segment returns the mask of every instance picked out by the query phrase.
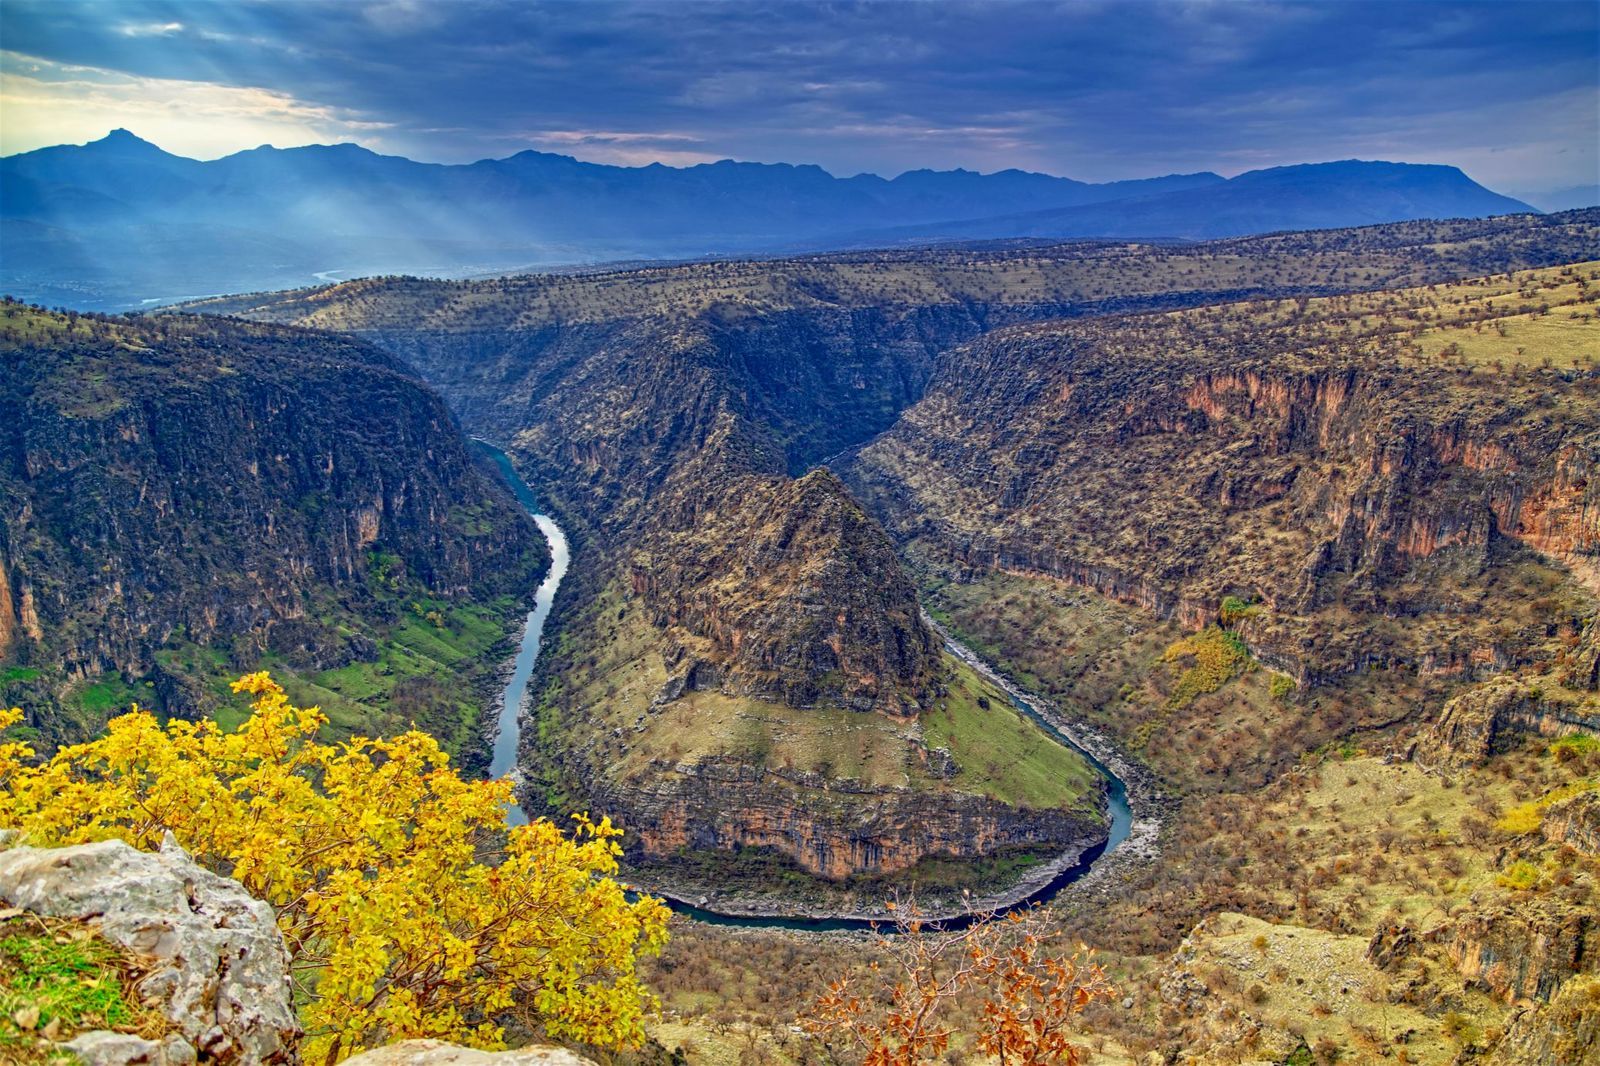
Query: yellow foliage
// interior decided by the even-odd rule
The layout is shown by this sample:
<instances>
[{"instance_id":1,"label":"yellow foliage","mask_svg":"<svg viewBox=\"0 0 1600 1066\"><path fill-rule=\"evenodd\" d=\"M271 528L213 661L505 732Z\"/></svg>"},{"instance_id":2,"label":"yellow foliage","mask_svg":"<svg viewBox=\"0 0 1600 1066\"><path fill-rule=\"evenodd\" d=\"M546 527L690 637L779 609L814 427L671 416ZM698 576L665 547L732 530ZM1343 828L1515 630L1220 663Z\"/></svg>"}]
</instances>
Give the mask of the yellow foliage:
<instances>
[{"instance_id":1,"label":"yellow foliage","mask_svg":"<svg viewBox=\"0 0 1600 1066\"><path fill-rule=\"evenodd\" d=\"M1168 708L1184 708L1200 695L1216 691L1251 664L1249 650L1236 634L1215 626L1211 626L1169 646L1164 653L1162 661L1192 660L1177 681L1168 699Z\"/></svg>"},{"instance_id":2,"label":"yellow foliage","mask_svg":"<svg viewBox=\"0 0 1600 1066\"><path fill-rule=\"evenodd\" d=\"M1528 891L1538 886L1540 876L1538 868L1526 861L1519 860L1514 862L1501 874L1497 878L1497 884L1518 891Z\"/></svg>"},{"instance_id":3,"label":"yellow foliage","mask_svg":"<svg viewBox=\"0 0 1600 1066\"><path fill-rule=\"evenodd\" d=\"M0 740L0 787L4 786L34 754L34 750L24 742ZM22 711L15 707L8 709L0 707L0 734L22 719Z\"/></svg>"},{"instance_id":4,"label":"yellow foliage","mask_svg":"<svg viewBox=\"0 0 1600 1066\"><path fill-rule=\"evenodd\" d=\"M1497 823L1497 828L1504 832L1516 835L1534 832L1541 827L1544 812L1552 805L1576 795L1600 788L1600 779L1588 779L1573 782L1555 789L1532 801L1513 807Z\"/></svg>"},{"instance_id":5,"label":"yellow foliage","mask_svg":"<svg viewBox=\"0 0 1600 1066\"><path fill-rule=\"evenodd\" d=\"M169 831L198 861L235 878L274 906L294 963L310 1061L332 1063L365 1047L401 1039L433 1036L492 1050L505 1045L501 1020L510 1017L555 1037L617 1048L637 1043L656 1001L635 976L636 958L664 947L669 912L647 895L631 900L616 879L619 829L579 816L570 836L545 820L507 830L508 783L462 780L434 739L416 730L389 740L358 738L333 746L315 740L326 719L316 708L296 709L266 673L242 677L233 688L255 696L254 713L235 733L225 733L213 722L159 721L138 709L109 723L105 737L61 751L43 766L28 766L17 746L0 744L0 827L21 829L32 844L50 847L117 837L149 850Z\"/></svg>"},{"instance_id":6,"label":"yellow foliage","mask_svg":"<svg viewBox=\"0 0 1600 1066\"><path fill-rule=\"evenodd\" d=\"M1537 831L1542 823L1541 805L1537 802L1530 802L1511 808L1497 823L1497 828L1504 832L1520 835Z\"/></svg>"}]
</instances>

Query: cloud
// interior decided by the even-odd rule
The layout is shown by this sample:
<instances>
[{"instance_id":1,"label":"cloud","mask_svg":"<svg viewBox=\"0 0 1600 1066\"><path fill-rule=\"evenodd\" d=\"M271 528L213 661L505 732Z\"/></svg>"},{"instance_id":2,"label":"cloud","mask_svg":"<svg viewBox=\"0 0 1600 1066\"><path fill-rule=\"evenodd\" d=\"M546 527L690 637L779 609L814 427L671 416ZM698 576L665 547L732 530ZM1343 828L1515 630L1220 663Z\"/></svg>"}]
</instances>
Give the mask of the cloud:
<instances>
[{"instance_id":1,"label":"cloud","mask_svg":"<svg viewBox=\"0 0 1600 1066\"><path fill-rule=\"evenodd\" d=\"M362 17L375 29L384 34L408 34L428 31L445 22L446 16L438 0L381 0L381 2L366 4L362 9Z\"/></svg>"},{"instance_id":2,"label":"cloud","mask_svg":"<svg viewBox=\"0 0 1600 1066\"><path fill-rule=\"evenodd\" d=\"M182 32L185 24L175 21L161 23L124 24L119 28L122 34L129 37L168 36Z\"/></svg>"},{"instance_id":3,"label":"cloud","mask_svg":"<svg viewBox=\"0 0 1600 1066\"><path fill-rule=\"evenodd\" d=\"M0 152L8 154L48 145L97 139L113 128L125 127L175 153L208 159L265 143L289 146L355 139L371 140L390 123L363 119L328 107L309 104L283 92L174 79L139 77L99 68L64 64L12 52L0 52Z\"/></svg>"},{"instance_id":4,"label":"cloud","mask_svg":"<svg viewBox=\"0 0 1600 1066\"><path fill-rule=\"evenodd\" d=\"M416 158L464 162L529 144L606 162L686 162L722 158L818 163L839 173L961 166L986 170L1023 166L1093 180L1357 156L1440 161L1458 152L1490 184L1529 176L1569 184L1593 179L1600 87L1600 6L1590 2L1461 3L1059 2L826 3L401 0L367 3L172 4L158 0L4 0L0 23L8 48L42 59L128 75L276 94L300 111L291 129L321 129ZM129 36L117 27L170 27L182 30ZM350 120L387 124L365 132Z\"/></svg>"},{"instance_id":5,"label":"cloud","mask_svg":"<svg viewBox=\"0 0 1600 1066\"><path fill-rule=\"evenodd\" d=\"M626 166L639 166L657 162L674 166L686 166L717 161L721 156L688 146L702 143L700 138L688 134L657 132L581 130L539 130L508 134L505 139L533 147L571 154L576 153L587 161Z\"/></svg>"}]
</instances>

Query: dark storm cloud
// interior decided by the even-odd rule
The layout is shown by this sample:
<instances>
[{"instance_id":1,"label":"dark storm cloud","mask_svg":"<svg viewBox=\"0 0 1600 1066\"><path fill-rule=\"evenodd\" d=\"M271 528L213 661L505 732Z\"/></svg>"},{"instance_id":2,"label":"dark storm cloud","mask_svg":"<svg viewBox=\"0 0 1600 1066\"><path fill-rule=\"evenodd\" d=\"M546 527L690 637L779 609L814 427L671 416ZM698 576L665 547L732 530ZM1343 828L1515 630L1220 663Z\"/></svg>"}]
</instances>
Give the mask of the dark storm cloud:
<instances>
[{"instance_id":1,"label":"dark storm cloud","mask_svg":"<svg viewBox=\"0 0 1600 1066\"><path fill-rule=\"evenodd\" d=\"M6 0L2 44L9 53L148 79L176 79L271 91L312 109L328 109L365 144L421 158L459 160L535 147L603 160L680 162L724 157L820 163L836 172L894 172L914 166L1026 167L1095 180L1201 168L1229 172L1283 162L1355 156L1458 163L1484 181L1523 188L1594 181L1600 23L1593 3L1060 3L647 3L34 3Z\"/></svg>"}]
</instances>

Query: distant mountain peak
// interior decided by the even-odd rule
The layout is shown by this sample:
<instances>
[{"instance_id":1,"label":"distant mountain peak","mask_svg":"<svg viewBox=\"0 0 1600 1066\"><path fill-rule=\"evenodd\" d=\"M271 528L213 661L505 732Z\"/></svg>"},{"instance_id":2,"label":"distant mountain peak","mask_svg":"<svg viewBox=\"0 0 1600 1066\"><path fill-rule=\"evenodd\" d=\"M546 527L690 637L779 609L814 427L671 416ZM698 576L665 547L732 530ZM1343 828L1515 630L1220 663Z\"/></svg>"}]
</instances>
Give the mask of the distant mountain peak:
<instances>
[{"instance_id":1,"label":"distant mountain peak","mask_svg":"<svg viewBox=\"0 0 1600 1066\"><path fill-rule=\"evenodd\" d=\"M128 129L119 127L112 130L103 138L88 143L83 147L98 149L111 149L119 151L127 151L134 150L166 154L156 145L141 138Z\"/></svg>"},{"instance_id":2,"label":"distant mountain peak","mask_svg":"<svg viewBox=\"0 0 1600 1066\"><path fill-rule=\"evenodd\" d=\"M1450 164L1415 163L1385 160L1350 159L1289 164L1257 169L1240 173L1231 180L1266 177L1328 176L1373 178L1379 176L1430 177L1434 178L1447 177L1471 181L1460 168Z\"/></svg>"}]
</instances>

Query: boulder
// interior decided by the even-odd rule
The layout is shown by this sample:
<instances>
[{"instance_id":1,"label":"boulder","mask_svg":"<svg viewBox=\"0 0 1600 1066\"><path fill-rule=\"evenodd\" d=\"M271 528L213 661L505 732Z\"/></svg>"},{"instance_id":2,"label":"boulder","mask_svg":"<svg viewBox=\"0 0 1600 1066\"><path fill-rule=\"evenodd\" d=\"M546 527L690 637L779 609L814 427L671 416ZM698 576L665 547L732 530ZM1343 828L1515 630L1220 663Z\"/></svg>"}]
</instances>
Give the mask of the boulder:
<instances>
[{"instance_id":1,"label":"boulder","mask_svg":"<svg viewBox=\"0 0 1600 1066\"><path fill-rule=\"evenodd\" d=\"M173 1035L160 1042L125 1033L100 1030L83 1033L62 1045L77 1056L87 1066L193 1066L198 1060L193 1046L180 1036Z\"/></svg>"},{"instance_id":2,"label":"boulder","mask_svg":"<svg viewBox=\"0 0 1600 1066\"><path fill-rule=\"evenodd\" d=\"M432 1040L409 1040L366 1052L346 1060L346 1066L597 1066L593 1061L562 1048L548 1047L529 1047L499 1052L486 1052Z\"/></svg>"},{"instance_id":3,"label":"boulder","mask_svg":"<svg viewBox=\"0 0 1600 1066\"><path fill-rule=\"evenodd\" d=\"M77 1036L73 1049L91 1063L174 1063L200 1061L248 1066L298 1062L297 1041L301 1031L293 1010L288 976L290 960L269 905L250 896L240 884L197 866L169 836L160 853L142 852L116 840L52 849L19 847L0 852L0 903L54 918L90 923L105 940L146 959L147 974L138 984L142 997L171 1021L185 1046L153 1044L125 1034L91 1033Z\"/></svg>"}]
</instances>

